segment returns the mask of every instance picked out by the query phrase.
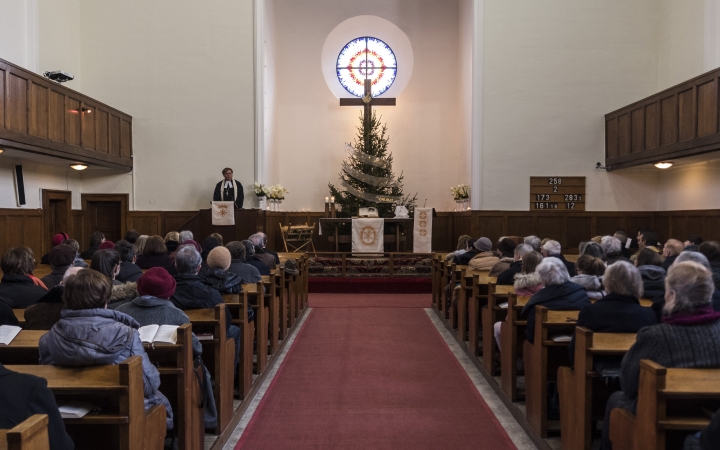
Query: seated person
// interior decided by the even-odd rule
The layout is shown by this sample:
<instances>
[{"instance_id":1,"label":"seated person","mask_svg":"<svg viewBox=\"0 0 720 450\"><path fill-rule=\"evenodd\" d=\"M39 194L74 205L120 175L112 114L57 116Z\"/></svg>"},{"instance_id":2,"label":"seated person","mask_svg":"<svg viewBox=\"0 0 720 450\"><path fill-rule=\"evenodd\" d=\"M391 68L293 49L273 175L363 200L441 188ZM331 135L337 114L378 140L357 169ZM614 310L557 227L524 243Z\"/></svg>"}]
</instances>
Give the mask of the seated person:
<instances>
[{"instance_id":1,"label":"seated person","mask_svg":"<svg viewBox=\"0 0 720 450\"><path fill-rule=\"evenodd\" d=\"M121 283L132 282L136 282L140 277L143 274L142 269L135 264L136 258L134 246L129 242L125 240L121 240L116 243L115 248L119 255L121 260L119 273L116 275L115 279Z\"/></svg>"},{"instance_id":2,"label":"seated person","mask_svg":"<svg viewBox=\"0 0 720 450\"><path fill-rule=\"evenodd\" d=\"M661 253L659 246L659 239L658 235L654 232L649 230L642 230L638 232L637 239L639 251L641 251L646 248L647 248L658 254Z\"/></svg>"},{"instance_id":3,"label":"seated person","mask_svg":"<svg viewBox=\"0 0 720 450\"><path fill-rule=\"evenodd\" d=\"M711 270L710 264L705 256L698 252L682 251L675 261L677 263L687 261L695 262L702 265L709 270ZM665 305L664 290L662 295L653 298L652 309L656 314L658 321L662 319L662 312ZM713 281L715 288L711 300L714 311L720 311L720 291L717 278L713 274Z\"/></svg>"},{"instance_id":4,"label":"seated person","mask_svg":"<svg viewBox=\"0 0 720 450\"><path fill-rule=\"evenodd\" d=\"M565 266L570 277L577 275L576 274L575 264L567 261L561 253L561 247L560 243L554 240L549 240L542 244L542 253L545 258L552 257L561 260Z\"/></svg>"},{"instance_id":5,"label":"seated person","mask_svg":"<svg viewBox=\"0 0 720 450\"><path fill-rule=\"evenodd\" d=\"M496 277L509 268L510 264L515 261L514 258L514 251L517 245L513 240L505 237L498 240L496 254L501 260L493 266L490 270L489 276Z\"/></svg>"},{"instance_id":6,"label":"seated person","mask_svg":"<svg viewBox=\"0 0 720 450\"><path fill-rule=\"evenodd\" d=\"M255 248L255 257L261 261L268 266L271 270L276 268L277 263L275 256L266 251L263 246L264 240L262 235L258 234L253 234L248 240L252 242Z\"/></svg>"},{"instance_id":7,"label":"seated person","mask_svg":"<svg viewBox=\"0 0 720 450\"><path fill-rule=\"evenodd\" d=\"M168 400L158 389L160 385L159 373L146 354L138 332L139 324L128 315L106 308L112 293L112 284L109 278L91 269L84 269L67 279L63 296L65 307L61 314L61 318L50 331L41 337L39 341L40 365L83 366L118 364L135 355L142 356L145 406L146 411L154 405L162 405L166 408L168 430L172 428L172 409Z\"/></svg>"},{"instance_id":8,"label":"seated person","mask_svg":"<svg viewBox=\"0 0 720 450\"><path fill-rule=\"evenodd\" d=\"M513 285L515 281L515 275L523 271L523 262L522 260L525 255L533 251L533 247L528 244L519 244L514 251L514 262L509 265L508 269L507 269L497 276L497 285Z\"/></svg>"},{"instance_id":9,"label":"seated person","mask_svg":"<svg viewBox=\"0 0 720 450\"><path fill-rule=\"evenodd\" d=\"M596 302L581 309L578 317L577 326L582 326L594 332L611 333L635 333L647 326L655 325L658 321L654 313L648 308L641 306L639 300L642 296L643 285L639 271L628 262L618 261L606 270L602 281L608 294ZM612 364L619 368L621 357L602 361L605 366ZM574 358L575 336L569 346L571 364ZM580 258L577 266L580 268Z\"/></svg>"},{"instance_id":10,"label":"seated person","mask_svg":"<svg viewBox=\"0 0 720 450\"><path fill-rule=\"evenodd\" d=\"M48 418L49 450L71 450L75 448L73 441L67 433L53 393L48 387L45 379L33 375L17 373L9 370L0 363L0 429L9 429L13 428L34 414L46 414Z\"/></svg>"},{"instance_id":11,"label":"seated person","mask_svg":"<svg viewBox=\"0 0 720 450\"><path fill-rule=\"evenodd\" d=\"M475 240L471 238L471 239L467 241L467 246L464 253L453 258L453 263L457 265L468 265L471 259L475 257L478 253L478 250L474 247Z\"/></svg>"},{"instance_id":12,"label":"seated person","mask_svg":"<svg viewBox=\"0 0 720 450\"><path fill-rule=\"evenodd\" d=\"M220 246L224 246L223 239L222 235L218 233L213 233L209 236L215 238L218 242Z\"/></svg>"},{"instance_id":13,"label":"seated person","mask_svg":"<svg viewBox=\"0 0 720 450\"><path fill-rule=\"evenodd\" d=\"M140 233L133 229L126 232L124 238L122 239L133 245L134 245L140 235Z\"/></svg>"},{"instance_id":14,"label":"seated person","mask_svg":"<svg viewBox=\"0 0 720 450\"><path fill-rule=\"evenodd\" d=\"M76 254L73 264L73 267L88 268L88 264L80 257L80 248L79 243L73 239L69 239L62 242L62 244L67 245L71 247L75 250Z\"/></svg>"},{"instance_id":15,"label":"seated person","mask_svg":"<svg viewBox=\"0 0 720 450\"><path fill-rule=\"evenodd\" d=\"M7 250L0 261L0 267L4 273L0 285L0 297L3 297L11 308L23 309L35 303L49 291L36 285L31 277L34 266L32 251L26 247L17 247Z\"/></svg>"},{"instance_id":16,"label":"seated person","mask_svg":"<svg viewBox=\"0 0 720 450\"><path fill-rule=\"evenodd\" d=\"M492 244L491 240L485 237L482 237L475 241L473 245L477 249L477 253L468 263L469 269L479 271L489 270L501 260L492 252Z\"/></svg>"},{"instance_id":17,"label":"seated person","mask_svg":"<svg viewBox=\"0 0 720 450\"><path fill-rule=\"evenodd\" d=\"M49 274L45 276L41 279L47 288L51 289L57 285L62 281L65 272L73 265L76 254L75 250L71 247L60 243L51 250L48 257L52 270Z\"/></svg>"},{"instance_id":18,"label":"seated person","mask_svg":"<svg viewBox=\"0 0 720 450\"><path fill-rule=\"evenodd\" d=\"M599 299L605 296L605 292L603 286L602 277L606 269L605 263L599 258L591 256L587 254L584 254L577 259L576 268L578 274L569 280L584 287L589 298L592 299Z\"/></svg>"},{"instance_id":19,"label":"seated person","mask_svg":"<svg viewBox=\"0 0 720 450\"><path fill-rule=\"evenodd\" d=\"M708 260L710 264L713 275L716 278L720 278L720 244L716 241L705 241L699 246L698 251L704 255Z\"/></svg>"},{"instance_id":20,"label":"seated person","mask_svg":"<svg viewBox=\"0 0 720 450\"><path fill-rule=\"evenodd\" d=\"M144 245L143 253L137 256L136 263L140 269L149 269L153 267L164 267L172 264L172 260L169 256L163 238L155 235L148 237Z\"/></svg>"},{"instance_id":21,"label":"seated person","mask_svg":"<svg viewBox=\"0 0 720 450\"><path fill-rule=\"evenodd\" d=\"M19 323L11 307L0 297L0 326L5 325L18 326Z\"/></svg>"},{"instance_id":22,"label":"seated person","mask_svg":"<svg viewBox=\"0 0 720 450\"><path fill-rule=\"evenodd\" d=\"M612 449L612 444L609 438L610 411L615 408L623 408L635 413L637 404L640 374L640 360L647 359L667 368L720 368L720 354L717 350L717 346L720 341L720 312L713 311L710 303L714 288L711 272L698 263L686 261L673 264L667 274L662 323L644 328L638 332L636 342L625 355L622 361L620 379L622 390L611 395L607 403L603 429L602 449Z\"/></svg>"},{"instance_id":23,"label":"seated person","mask_svg":"<svg viewBox=\"0 0 720 450\"><path fill-rule=\"evenodd\" d=\"M135 245L134 243L135 253L137 257L138 257L142 255L143 254L146 243L149 237L148 235L140 235L136 240Z\"/></svg>"},{"instance_id":24,"label":"seated person","mask_svg":"<svg viewBox=\"0 0 720 450\"><path fill-rule=\"evenodd\" d=\"M458 238L458 243L456 251L447 254L445 260L450 262L454 257L459 256L466 252L467 253L468 241L472 239L469 235L461 235L459 239Z\"/></svg>"},{"instance_id":25,"label":"seated person","mask_svg":"<svg viewBox=\"0 0 720 450\"><path fill-rule=\"evenodd\" d=\"M138 296L136 282L121 283L115 279L120 270L120 256L118 252L114 250L107 250L103 249L96 252L91 261L90 268L104 275L110 279L113 285L111 297L108 303L108 308L114 309L121 305L130 301Z\"/></svg>"},{"instance_id":26,"label":"seated person","mask_svg":"<svg viewBox=\"0 0 720 450\"><path fill-rule=\"evenodd\" d=\"M80 255L83 260L90 260L93 256L97 250L99 250L100 246L105 240L104 234L99 231L96 231L91 234L90 240L90 244L89 248L82 252Z\"/></svg>"},{"instance_id":27,"label":"seated person","mask_svg":"<svg viewBox=\"0 0 720 450\"><path fill-rule=\"evenodd\" d=\"M103 241L99 248L99 250L110 250L114 249L115 245L112 241L104 240L106 241Z\"/></svg>"},{"instance_id":28,"label":"seated person","mask_svg":"<svg viewBox=\"0 0 720 450\"><path fill-rule=\"evenodd\" d=\"M164 239L164 242L167 250L167 254L169 255L176 251L178 246L180 245L179 237L179 233L176 231L172 231L167 233Z\"/></svg>"},{"instance_id":29,"label":"seated person","mask_svg":"<svg viewBox=\"0 0 720 450\"><path fill-rule=\"evenodd\" d=\"M199 275L205 279L213 288L218 290L222 294L235 294L242 291L242 278L232 272L228 271L231 263L231 256L229 250L224 247L215 247L209 252L206 263L202 268Z\"/></svg>"},{"instance_id":30,"label":"seated person","mask_svg":"<svg viewBox=\"0 0 720 450\"><path fill-rule=\"evenodd\" d=\"M52 248L53 248L61 244L70 237L65 233L59 233L54 235L51 241ZM49 258L49 252L42 256L41 260L41 264L50 265Z\"/></svg>"},{"instance_id":31,"label":"seated person","mask_svg":"<svg viewBox=\"0 0 720 450\"><path fill-rule=\"evenodd\" d=\"M601 241L601 245L606 254L606 262L608 266L618 261L623 261L630 262L630 259L623 256L622 253L622 244L619 239L613 236L604 236Z\"/></svg>"},{"instance_id":32,"label":"seated person","mask_svg":"<svg viewBox=\"0 0 720 450\"><path fill-rule=\"evenodd\" d=\"M589 241L580 244L579 249L579 256L588 255L600 259L604 262L608 259L604 249L600 243Z\"/></svg>"},{"instance_id":33,"label":"seated person","mask_svg":"<svg viewBox=\"0 0 720 450\"><path fill-rule=\"evenodd\" d=\"M524 244L530 245L534 251L541 252L541 240L538 236L531 235L524 238Z\"/></svg>"},{"instance_id":34,"label":"seated person","mask_svg":"<svg viewBox=\"0 0 720 450\"><path fill-rule=\"evenodd\" d=\"M674 239L670 239L664 244L662 254L665 259L661 266L667 271L676 259L680 253L684 251L684 247L683 243L678 240Z\"/></svg>"},{"instance_id":35,"label":"seated person","mask_svg":"<svg viewBox=\"0 0 720 450\"><path fill-rule=\"evenodd\" d=\"M686 239L683 243L684 250L689 251L695 251L695 252L699 251L699 247L703 242L703 238L698 236L690 235Z\"/></svg>"},{"instance_id":36,"label":"seated person","mask_svg":"<svg viewBox=\"0 0 720 450\"><path fill-rule=\"evenodd\" d=\"M662 267L662 258L659 253L647 248L638 252L635 262L635 265L638 269L642 277L643 285L644 298L653 298L664 295L665 289L665 281L666 271Z\"/></svg>"},{"instance_id":37,"label":"seated person","mask_svg":"<svg viewBox=\"0 0 720 450\"><path fill-rule=\"evenodd\" d=\"M717 450L717 443L720 442L720 410L713 415L713 416L708 427L697 433L689 435L686 439L684 445L683 450Z\"/></svg>"},{"instance_id":38,"label":"seated person","mask_svg":"<svg viewBox=\"0 0 720 450\"><path fill-rule=\"evenodd\" d=\"M276 265L280 264L280 260L279 255L275 252L267 248L267 237L266 233L261 232L256 233L262 238L262 242L261 246L264 252L273 255L275 258L275 263ZM221 243L222 245L222 241L221 239Z\"/></svg>"},{"instance_id":39,"label":"seated person","mask_svg":"<svg viewBox=\"0 0 720 450\"><path fill-rule=\"evenodd\" d=\"M245 261L246 257L246 250L244 245L238 241L233 241L224 246L229 250L231 257L231 262L230 267L228 270L236 274L242 279L242 283L256 283L262 281L262 278L257 268L249 264Z\"/></svg>"},{"instance_id":40,"label":"seated person","mask_svg":"<svg viewBox=\"0 0 720 450\"><path fill-rule=\"evenodd\" d=\"M202 261L205 262L210 251L215 248L221 245L219 240L211 235L206 237L202 244L202 254L201 252Z\"/></svg>"},{"instance_id":41,"label":"seated person","mask_svg":"<svg viewBox=\"0 0 720 450\"><path fill-rule=\"evenodd\" d=\"M626 232L622 229L617 229L613 236L621 242L621 256L625 258L630 259L633 254L633 250L628 247L628 242L629 238Z\"/></svg>"},{"instance_id":42,"label":"seated person","mask_svg":"<svg viewBox=\"0 0 720 450\"><path fill-rule=\"evenodd\" d=\"M270 275L270 268L264 263L255 257L255 247L250 240L247 240L240 242L245 246L246 252L245 262L256 268L261 276Z\"/></svg>"},{"instance_id":43,"label":"seated person","mask_svg":"<svg viewBox=\"0 0 720 450\"><path fill-rule=\"evenodd\" d=\"M39 299L37 303L26 308L24 313L25 321L24 329L29 330L49 330L61 319L61 312L64 307L62 296L64 292L64 284L67 279L78 272L83 269L77 267L71 267L65 273L60 283L49 290L45 296Z\"/></svg>"},{"instance_id":44,"label":"seated person","mask_svg":"<svg viewBox=\"0 0 720 450\"><path fill-rule=\"evenodd\" d=\"M566 266L561 259L553 257L546 257L537 267L537 271L545 287L537 292L522 309L519 315L520 320L527 319L527 324L525 334L525 340L534 343L535 315L535 307L541 305L551 310L579 310L586 306L591 304L586 292L582 286L571 282Z\"/></svg>"}]
</instances>

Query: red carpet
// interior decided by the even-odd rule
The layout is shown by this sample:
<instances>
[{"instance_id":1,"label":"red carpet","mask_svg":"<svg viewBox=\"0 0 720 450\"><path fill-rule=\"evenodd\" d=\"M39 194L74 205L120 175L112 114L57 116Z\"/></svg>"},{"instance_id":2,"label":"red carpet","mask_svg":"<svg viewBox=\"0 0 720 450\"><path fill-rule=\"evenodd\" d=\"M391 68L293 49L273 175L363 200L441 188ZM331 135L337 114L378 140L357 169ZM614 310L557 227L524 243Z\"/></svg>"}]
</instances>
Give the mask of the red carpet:
<instances>
[{"instance_id":1,"label":"red carpet","mask_svg":"<svg viewBox=\"0 0 720 450\"><path fill-rule=\"evenodd\" d=\"M398 277L390 278L357 278L309 277L309 293L351 293L355 294L366 293L370 294L383 293L391 294L418 293L432 293L432 279L428 277L420 278L402 278Z\"/></svg>"},{"instance_id":2,"label":"red carpet","mask_svg":"<svg viewBox=\"0 0 720 450\"><path fill-rule=\"evenodd\" d=\"M388 308L428 308L432 307L432 294L384 294L364 295L342 294L321 294L313 293L309 295L309 306L312 308L333 308L337 307L356 308L367 308L371 307Z\"/></svg>"},{"instance_id":3,"label":"red carpet","mask_svg":"<svg viewBox=\"0 0 720 450\"><path fill-rule=\"evenodd\" d=\"M423 310L419 308L319 308L312 311L235 449L491 449L495 450L516 449Z\"/></svg>"}]
</instances>

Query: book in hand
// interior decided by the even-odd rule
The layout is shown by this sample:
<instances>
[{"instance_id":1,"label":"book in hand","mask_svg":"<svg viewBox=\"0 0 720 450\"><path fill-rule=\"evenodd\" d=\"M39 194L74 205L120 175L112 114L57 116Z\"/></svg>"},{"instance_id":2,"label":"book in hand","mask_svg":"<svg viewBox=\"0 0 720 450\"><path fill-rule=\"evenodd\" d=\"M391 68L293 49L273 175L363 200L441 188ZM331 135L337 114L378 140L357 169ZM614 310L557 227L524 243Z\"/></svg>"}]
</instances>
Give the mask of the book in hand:
<instances>
[{"instance_id":1,"label":"book in hand","mask_svg":"<svg viewBox=\"0 0 720 450\"><path fill-rule=\"evenodd\" d=\"M0 326L0 344L5 345L9 345L22 330L22 328L15 326L8 325Z\"/></svg>"},{"instance_id":2,"label":"book in hand","mask_svg":"<svg viewBox=\"0 0 720 450\"><path fill-rule=\"evenodd\" d=\"M95 408L93 404L77 401L71 401L66 404L59 407L59 410L62 418L74 419L78 419L83 417Z\"/></svg>"},{"instance_id":3,"label":"book in hand","mask_svg":"<svg viewBox=\"0 0 720 450\"><path fill-rule=\"evenodd\" d=\"M148 325L139 328L140 338L143 343L154 343L158 342L160 343L177 344L177 329L180 327L176 325Z\"/></svg>"},{"instance_id":4,"label":"book in hand","mask_svg":"<svg viewBox=\"0 0 720 450\"><path fill-rule=\"evenodd\" d=\"M556 335L551 338L554 342L558 342L560 343L565 342L569 342L572 340L572 336L568 335Z\"/></svg>"}]
</instances>

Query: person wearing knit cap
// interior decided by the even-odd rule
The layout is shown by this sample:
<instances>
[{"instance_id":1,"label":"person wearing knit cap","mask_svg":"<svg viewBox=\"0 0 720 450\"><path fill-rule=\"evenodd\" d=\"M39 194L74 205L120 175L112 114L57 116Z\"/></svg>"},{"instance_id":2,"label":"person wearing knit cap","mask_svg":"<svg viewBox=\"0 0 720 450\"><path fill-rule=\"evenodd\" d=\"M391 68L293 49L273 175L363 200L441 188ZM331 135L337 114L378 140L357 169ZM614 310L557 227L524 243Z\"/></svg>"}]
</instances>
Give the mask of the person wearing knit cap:
<instances>
[{"instance_id":1,"label":"person wearing knit cap","mask_svg":"<svg viewBox=\"0 0 720 450\"><path fill-rule=\"evenodd\" d=\"M67 269L73 265L76 254L75 250L71 247L63 244L59 244L52 249L49 254L49 262L53 271L41 279L48 289L49 290L59 284L60 284Z\"/></svg>"},{"instance_id":2,"label":"person wearing knit cap","mask_svg":"<svg viewBox=\"0 0 720 450\"><path fill-rule=\"evenodd\" d=\"M493 266L490 270L489 276L496 277L509 268L510 264L515 261L514 258L514 251L517 245L514 240L504 237L497 242L497 255L501 260Z\"/></svg>"},{"instance_id":3,"label":"person wearing knit cap","mask_svg":"<svg viewBox=\"0 0 720 450\"><path fill-rule=\"evenodd\" d=\"M486 237L482 237L474 242L474 246L478 252L468 263L469 269L480 271L490 270L490 269L501 260L492 252L492 241Z\"/></svg>"},{"instance_id":4,"label":"person wearing knit cap","mask_svg":"<svg viewBox=\"0 0 720 450\"><path fill-rule=\"evenodd\" d=\"M51 240L51 244L53 248L60 244L65 240L69 239L69 235L66 233L58 233L53 236ZM40 264L44 264L48 265L50 264L49 259L49 252L42 256Z\"/></svg>"},{"instance_id":5,"label":"person wearing knit cap","mask_svg":"<svg viewBox=\"0 0 720 450\"><path fill-rule=\"evenodd\" d=\"M209 251L206 262L201 269L200 274L214 288L218 290L222 294L235 294L242 291L242 278L236 274L228 271L231 264L231 254L227 248L220 246Z\"/></svg>"},{"instance_id":6,"label":"person wearing knit cap","mask_svg":"<svg viewBox=\"0 0 720 450\"><path fill-rule=\"evenodd\" d=\"M99 250L110 249L114 249L115 244L111 241L107 241L106 239L99 247Z\"/></svg>"}]
</instances>

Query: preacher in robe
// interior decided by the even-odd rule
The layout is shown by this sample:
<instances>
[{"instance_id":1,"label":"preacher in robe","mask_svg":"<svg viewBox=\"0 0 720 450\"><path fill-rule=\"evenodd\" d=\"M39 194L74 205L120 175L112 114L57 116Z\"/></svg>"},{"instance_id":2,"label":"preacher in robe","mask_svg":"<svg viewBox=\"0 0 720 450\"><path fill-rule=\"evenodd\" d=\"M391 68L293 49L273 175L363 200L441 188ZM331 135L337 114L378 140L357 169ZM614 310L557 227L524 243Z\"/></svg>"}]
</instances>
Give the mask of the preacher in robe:
<instances>
[{"instance_id":1,"label":"preacher in robe","mask_svg":"<svg viewBox=\"0 0 720 450\"><path fill-rule=\"evenodd\" d=\"M213 201L234 201L236 209L240 209L243 207L244 195L243 187L240 183L233 179L233 170L230 168L225 168L222 172L224 179L216 185L213 197Z\"/></svg>"}]
</instances>

